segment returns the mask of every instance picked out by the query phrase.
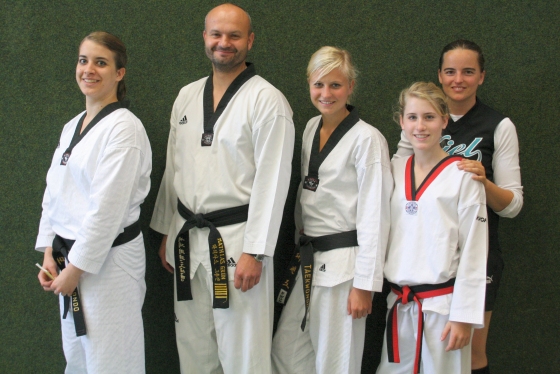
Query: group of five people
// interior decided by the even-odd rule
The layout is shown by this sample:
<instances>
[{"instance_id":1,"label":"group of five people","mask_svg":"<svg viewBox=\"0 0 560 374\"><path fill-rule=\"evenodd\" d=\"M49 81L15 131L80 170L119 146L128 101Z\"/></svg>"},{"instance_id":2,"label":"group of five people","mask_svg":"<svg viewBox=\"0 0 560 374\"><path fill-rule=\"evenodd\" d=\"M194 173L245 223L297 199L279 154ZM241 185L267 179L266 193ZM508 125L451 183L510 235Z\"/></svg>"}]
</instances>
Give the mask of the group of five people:
<instances>
[{"instance_id":1,"label":"group of five people","mask_svg":"<svg viewBox=\"0 0 560 374\"><path fill-rule=\"evenodd\" d=\"M503 265L497 240L497 216L514 217L521 209L522 197L516 132L511 121L478 101L476 91L484 79L484 58L477 44L462 40L447 45L442 52L438 74L443 91L432 83L417 82L401 92L396 119L403 131L398 151L391 162L386 140L376 128L364 122L350 102L358 76L347 50L323 46L312 56L307 69L310 97L320 114L309 121L303 133L300 183L295 211L297 248L276 301L285 305L272 339L274 304L273 257L290 180L295 131L290 107L284 95L260 76L246 58L254 40L250 17L244 10L230 3L213 8L206 17L203 35L206 54L213 64L212 74L181 89L171 114L166 167L150 226L164 235L159 252L163 267L174 274L176 338L182 373L360 373L367 315L371 313L373 293L381 291L384 276L393 289L388 298L388 320L379 373L471 373L471 331L473 372L489 373L485 353L487 331ZM144 338L141 311L146 289L144 245L138 222L140 206L150 190L151 148L141 122L124 106L126 50L119 38L104 32L93 32L80 43L76 79L86 99L86 110L65 125L49 170L36 249L44 252L43 267L54 276L39 272L41 287L60 296L63 343L68 373L144 373Z\"/></svg>"}]
</instances>

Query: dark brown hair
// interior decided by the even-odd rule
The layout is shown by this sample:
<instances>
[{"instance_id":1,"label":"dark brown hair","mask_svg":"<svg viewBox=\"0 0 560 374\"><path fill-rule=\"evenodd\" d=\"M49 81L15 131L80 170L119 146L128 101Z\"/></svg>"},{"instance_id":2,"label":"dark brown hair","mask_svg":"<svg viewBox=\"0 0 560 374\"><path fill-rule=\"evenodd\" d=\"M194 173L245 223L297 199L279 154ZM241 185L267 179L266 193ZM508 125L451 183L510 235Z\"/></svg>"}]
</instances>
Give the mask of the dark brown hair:
<instances>
[{"instance_id":1,"label":"dark brown hair","mask_svg":"<svg viewBox=\"0 0 560 374\"><path fill-rule=\"evenodd\" d=\"M485 61L482 50L477 44L471 41L464 39L460 39L450 43L444 47L441 53L439 61L439 69L441 70L445 53L452 50L458 49L462 49L474 51L478 54L478 61L479 67L481 72L484 72L484 65Z\"/></svg>"},{"instance_id":2,"label":"dark brown hair","mask_svg":"<svg viewBox=\"0 0 560 374\"><path fill-rule=\"evenodd\" d=\"M116 36L107 32L101 31L95 31L86 36L82 41L89 40L104 46L112 52L113 54L117 70L126 67L127 61L127 57L126 48L123 42ZM120 101L124 101L126 94L126 87L124 78L118 83L117 90L117 99Z\"/></svg>"}]
</instances>

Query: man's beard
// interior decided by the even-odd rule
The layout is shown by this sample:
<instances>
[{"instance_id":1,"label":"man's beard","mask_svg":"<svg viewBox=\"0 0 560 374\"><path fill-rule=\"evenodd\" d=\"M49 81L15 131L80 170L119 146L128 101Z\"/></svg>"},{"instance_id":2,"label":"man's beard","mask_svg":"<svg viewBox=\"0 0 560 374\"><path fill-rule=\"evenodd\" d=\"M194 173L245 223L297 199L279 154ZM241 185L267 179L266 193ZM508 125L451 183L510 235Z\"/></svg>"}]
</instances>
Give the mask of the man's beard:
<instances>
[{"instance_id":1,"label":"man's beard","mask_svg":"<svg viewBox=\"0 0 560 374\"><path fill-rule=\"evenodd\" d=\"M206 49L207 56L211 61L215 69L218 71L226 73L233 71L241 65L245 60L247 53L238 54L240 53L236 48L224 49L213 48L211 49ZM214 57L214 51L221 51L234 52L234 55L230 58L224 61Z\"/></svg>"}]
</instances>

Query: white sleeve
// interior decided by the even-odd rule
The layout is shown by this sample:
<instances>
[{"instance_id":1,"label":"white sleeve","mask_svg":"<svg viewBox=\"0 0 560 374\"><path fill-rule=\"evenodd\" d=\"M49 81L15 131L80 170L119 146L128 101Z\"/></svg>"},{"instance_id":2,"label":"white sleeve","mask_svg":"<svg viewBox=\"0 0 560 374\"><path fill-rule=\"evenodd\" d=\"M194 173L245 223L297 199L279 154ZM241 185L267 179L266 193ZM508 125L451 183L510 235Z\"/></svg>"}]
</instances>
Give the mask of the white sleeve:
<instances>
[{"instance_id":1,"label":"white sleeve","mask_svg":"<svg viewBox=\"0 0 560 374\"><path fill-rule=\"evenodd\" d=\"M521 184L521 178L519 162L519 147L517 133L514 125L509 118L504 118L496 128L494 136L494 146L495 146L492 163L494 174L494 183L499 187L511 191L514 195L512 200L508 206L502 210L496 213L501 217L514 218L520 211L523 204L523 188Z\"/></svg>"},{"instance_id":2,"label":"white sleeve","mask_svg":"<svg viewBox=\"0 0 560 374\"><path fill-rule=\"evenodd\" d=\"M273 257L275 249L290 181L295 132L288 103L279 93L262 99L258 106L272 110L279 110L274 107L285 105L283 113L274 113L263 123L256 124L252 134L256 170L249 203L249 211L245 231L243 253L262 254Z\"/></svg>"},{"instance_id":3,"label":"white sleeve","mask_svg":"<svg viewBox=\"0 0 560 374\"><path fill-rule=\"evenodd\" d=\"M51 226L47 213L50 201L50 196L48 188L45 188L42 204L42 213L39 226L39 232L36 240L35 249L38 251L44 252L47 247L51 247L55 236L55 234Z\"/></svg>"},{"instance_id":4,"label":"white sleeve","mask_svg":"<svg viewBox=\"0 0 560 374\"><path fill-rule=\"evenodd\" d=\"M56 234L53 230L47 213L49 208L50 200L50 195L48 185L45 190L42 202L42 214L40 219L39 230L38 235L36 241L35 248L37 251L44 252L47 247L52 247L53 240ZM54 155L49 169L55 165ZM60 145L60 139L59 142Z\"/></svg>"},{"instance_id":5,"label":"white sleeve","mask_svg":"<svg viewBox=\"0 0 560 374\"><path fill-rule=\"evenodd\" d=\"M403 157L407 157L413 154L413 149L411 144L408 140L404 134L404 131L402 131L400 140L399 140L397 152L393 155L392 159L395 159Z\"/></svg>"},{"instance_id":6,"label":"white sleeve","mask_svg":"<svg viewBox=\"0 0 560 374\"><path fill-rule=\"evenodd\" d=\"M137 146L137 134L134 126L122 125L114 127L111 140L98 163L89 191L89 205L79 230L76 235L76 240L69 255L69 261L82 270L95 274L99 272L106 258L114 240L123 229L129 216L130 206L135 193L139 188L139 183L142 172L142 161L145 156L144 151Z\"/></svg>"},{"instance_id":7,"label":"white sleeve","mask_svg":"<svg viewBox=\"0 0 560 374\"><path fill-rule=\"evenodd\" d=\"M459 234L458 243L460 256L451 304L449 321L472 323L474 328L481 328L484 323L484 312L486 281L486 266L488 246L488 235L487 212L485 202L485 193L482 184L472 180L465 174L459 202Z\"/></svg>"},{"instance_id":8,"label":"white sleeve","mask_svg":"<svg viewBox=\"0 0 560 374\"><path fill-rule=\"evenodd\" d=\"M174 106L171 116L170 123L170 131L168 141L166 159L166 165L164 173L158 193L150 225L152 229L167 236L172 221L172 218L177 208L177 195L174 187L175 169L175 162L176 128L177 120Z\"/></svg>"},{"instance_id":9,"label":"white sleeve","mask_svg":"<svg viewBox=\"0 0 560 374\"><path fill-rule=\"evenodd\" d=\"M383 269L391 219L390 218L390 199L393 188L393 182L387 144L385 139L380 136L369 138L370 144L362 144L363 152L357 162L356 168L358 177L358 192L356 224L358 235L358 252L356 258L355 273L353 286L360 289L372 291L381 291L383 282Z\"/></svg>"}]
</instances>

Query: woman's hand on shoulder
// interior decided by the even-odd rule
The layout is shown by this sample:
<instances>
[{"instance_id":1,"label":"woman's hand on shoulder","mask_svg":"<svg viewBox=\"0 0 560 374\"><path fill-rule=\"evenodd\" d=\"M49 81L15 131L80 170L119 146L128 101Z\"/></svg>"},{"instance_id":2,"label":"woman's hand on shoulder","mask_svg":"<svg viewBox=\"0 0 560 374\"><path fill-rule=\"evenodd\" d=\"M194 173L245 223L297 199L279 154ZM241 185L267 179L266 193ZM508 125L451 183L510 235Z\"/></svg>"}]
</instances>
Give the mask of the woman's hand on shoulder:
<instances>
[{"instance_id":1,"label":"woman's hand on shoulder","mask_svg":"<svg viewBox=\"0 0 560 374\"><path fill-rule=\"evenodd\" d=\"M481 162L472 160L465 159L456 164L459 169L473 174L472 179L482 183L486 194L486 202L489 207L496 212L499 212L506 208L511 202L514 197L513 192L498 186L486 178L485 169Z\"/></svg>"},{"instance_id":2,"label":"woman's hand on shoulder","mask_svg":"<svg viewBox=\"0 0 560 374\"><path fill-rule=\"evenodd\" d=\"M481 182L486 187L487 180L486 177L485 169L483 165L480 161L476 161L467 159L463 159L463 160L457 163L457 167L461 170L472 173L473 175L472 179Z\"/></svg>"},{"instance_id":3,"label":"woman's hand on shoulder","mask_svg":"<svg viewBox=\"0 0 560 374\"><path fill-rule=\"evenodd\" d=\"M360 289L353 287L349 295L347 305L347 309L348 315L352 315L352 319L358 319L366 316L372 312L372 292L367 290Z\"/></svg>"}]
</instances>

